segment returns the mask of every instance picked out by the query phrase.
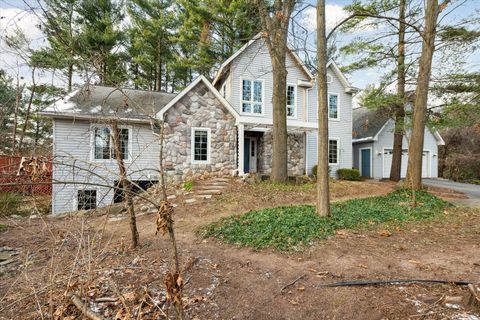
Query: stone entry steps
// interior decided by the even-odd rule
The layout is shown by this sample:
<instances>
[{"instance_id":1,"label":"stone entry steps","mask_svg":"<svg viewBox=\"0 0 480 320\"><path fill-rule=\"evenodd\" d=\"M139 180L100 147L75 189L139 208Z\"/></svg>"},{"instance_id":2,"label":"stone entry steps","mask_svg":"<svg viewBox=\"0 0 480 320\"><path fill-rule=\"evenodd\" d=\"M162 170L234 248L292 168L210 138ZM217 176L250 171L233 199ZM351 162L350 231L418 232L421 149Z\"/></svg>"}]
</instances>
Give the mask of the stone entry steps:
<instances>
[{"instance_id":1,"label":"stone entry steps","mask_svg":"<svg viewBox=\"0 0 480 320\"><path fill-rule=\"evenodd\" d=\"M192 193L193 191L192 197L185 200L185 204L194 204L196 201L196 199L207 200L211 199L215 196L221 195L223 191L229 184L230 179L224 178L214 178L209 180L201 181L196 181L193 188Z\"/></svg>"}]
</instances>

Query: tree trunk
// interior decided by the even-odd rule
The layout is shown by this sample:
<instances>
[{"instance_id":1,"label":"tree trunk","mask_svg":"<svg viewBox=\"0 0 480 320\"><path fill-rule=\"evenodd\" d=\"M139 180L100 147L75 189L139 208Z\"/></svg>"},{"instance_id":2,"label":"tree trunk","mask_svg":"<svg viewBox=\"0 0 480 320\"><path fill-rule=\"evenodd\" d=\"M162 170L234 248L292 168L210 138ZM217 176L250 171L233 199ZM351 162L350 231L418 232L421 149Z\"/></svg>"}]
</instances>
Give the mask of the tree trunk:
<instances>
[{"instance_id":1,"label":"tree trunk","mask_svg":"<svg viewBox=\"0 0 480 320\"><path fill-rule=\"evenodd\" d=\"M327 61L327 56L325 4L325 0L317 0L317 84L318 88L317 95L318 117L318 153L317 176L317 213L321 216L330 216L329 191L328 154L328 124L327 79L326 77L327 73L326 67Z\"/></svg>"},{"instance_id":2,"label":"tree trunk","mask_svg":"<svg viewBox=\"0 0 480 320\"><path fill-rule=\"evenodd\" d=\"M32 85L31 92L28 103L25 117L25 121L22 128L22 132L19 141L18 149L21 150L23 147L23 142L28 124L29 120L34 96L36 88L35 77L35 67L33 67L32 72Z\"/></svg>"},{"instance_id":3,"label":"tree trunk","mask_svg":"<svg viewBox=\"0 0 480 320\"><path fill-rule=\"evenodd\" d=\"M16 133L17 129L18 115L20 107L20 103L21 93L19 82L19 75L17 75L17 89L16 96L15 109L13 121L12 138L12 155L16 155Z\"/></svg>"},{"instance_id":4,"label":"tree trunk","mask_svg":"<svg viewBox=\"0 0 480 320\"><path fill-rule=\"evenodd\" d=\"M286 79L287 73L286 66L287 40L289 27L290 17L296 2L295 0L275 0L272 6L271 1L261 0L254 1L259 12L263 33L264 40L269 52L270 58L272 64L273 86L272 102L273 106L272 155L272 166L271 181L283 183L287 181L288 175L287 158L288 160L287 140L286 97ZM275 11L271 12L272 8Z\"/></svg>"},{"instance_id":5,"label":"tree trunk","mask_svg":"<svg viewBox=\"0 0 480 320\"><path fill-rule=\"evenodd\" d=\"M280 47L283 45L275 42L280 41L279 39L275 37L276 40L271 44L277 48L278 56L272 59L273 79L273 93L272 97L273 111L272 150L272 170L271 179L272 181L281 183L286 182L288 177L287 156L287 147L286 102L286 79L287 73L285 65L285 49L282 54Z\"/></svg>"},{"instance_id":6,"label":"tree trunk","mask_svg":"<svg viewBox=\"0 0 480 320\"><path fill-rule=\"evenodd\" d=\"M73 69L73 64L69 64L68 66L67 73L68 82L67 87L68 92L71 92L72 88Z\"/></svg>"},{"instance_id":7,"label":"tree trunk","mask_svg":"<svg viewBox=\"0 0 480 320\"><path fill-rule=\"evenodd\" d=\"M160 53L160 44L161 46L160 39L157 45L157 52L156 71L156 84L155 91L161 91L162 89L162 61Z\"/></svg>"},{"instance_id":8,"label":"tree trunk","mask_svg":"<svg viewBox=\"0 0 480 320\"><path fill-rule=\"evenodd\" d=\"M423 35L422 51L419 64L419 71L417 81L417 86L415 95L412 125L412 134L409 145L409 153L406 182L406 186L414 190L419 190L422 186L422 181L421 177L422 171L422 162L425 127L428 95L428 91L431 73L432 60L435 49L435 40L437 19L440 11L440 7L444 8L447 4L449 0L445 0L441 6L438 5L438 0L427 0L425 15L425 25Z\"/></svg>"},{"instance_id":9,"label":"tree trunk","mask_svg":"<svg viewBox=\"0 0 480 320\"><path fill-rule=\"evenodd\" d=\"M402 156L404 128L405 108L405 84L406 80L405 69L405 32L406 28L405 21L405 14L406 0L400 0L399 9L399 21L400 19L399 28L398 55L397 60L397 95L401 102L395 107L395 123L392 160L390 175L390 181L399 181L401 177Z\"/></svg>"},{"instance_id":10,"label":"tree trunk","mask_svg":"<svg viewBox=\"0 0 480 320\"><path fill-rule=\"evenodd\" d=\"M135 249L138 245L139 240L139 236L136 224L136 219L134 206L132 192L132 188L131 181L128 180L125 165L121 155L120 134L117 120L112 120L112 133L114 148L115 156L117 164L119 171L119 186L121 186L124 197L125 206L130 219L130 226L132 242L132 248Z\"/></svg>"}]
</instances>

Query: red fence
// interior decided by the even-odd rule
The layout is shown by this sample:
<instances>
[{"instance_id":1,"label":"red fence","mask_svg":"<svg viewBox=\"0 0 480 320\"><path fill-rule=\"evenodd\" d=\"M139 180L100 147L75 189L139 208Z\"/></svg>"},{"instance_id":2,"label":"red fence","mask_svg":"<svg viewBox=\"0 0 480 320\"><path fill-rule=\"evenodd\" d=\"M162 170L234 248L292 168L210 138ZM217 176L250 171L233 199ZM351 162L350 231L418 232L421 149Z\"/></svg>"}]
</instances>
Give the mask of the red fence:
<instances>
[{"instance_id":1,"label":"red fence","mask_svg":"<svg viewBox=\"0 0 480 320\"><path fill-rule=\"evenodd\" d=\"M22 161L22 156L0 156L0 192L9 192L20 193L26 195L51 195L52 191L52 162L46 162L46 169L40 175L36 175L34 179L27 173L23 172L19 175L17 175Z\"/></svg>"}]
</instances>

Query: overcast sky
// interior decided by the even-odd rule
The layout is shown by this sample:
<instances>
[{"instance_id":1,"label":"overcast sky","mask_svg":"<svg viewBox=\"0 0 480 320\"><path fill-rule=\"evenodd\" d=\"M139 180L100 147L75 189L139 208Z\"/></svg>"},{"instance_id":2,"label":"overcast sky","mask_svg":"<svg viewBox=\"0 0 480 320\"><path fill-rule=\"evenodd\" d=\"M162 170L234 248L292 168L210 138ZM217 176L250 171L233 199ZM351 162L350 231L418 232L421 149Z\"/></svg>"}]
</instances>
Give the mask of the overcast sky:
<instances>
[{"instance_id":1,"label":"overcast sky","mask_svg":"<svg viewBox=\"0 0 480 320\"><path fill-rule=\"evenodd\" d=\"M13 34L16 28L20 28L27 36L30 41L31 48L38 48L47 45L45 37L39 27L40 21L36 15L28 10L23 0L0 0L0 68L6 70L9 74L14 75L20 70L20 74L24 77L26 82L30 81L31 75L29 70L22 59L5 44L5 38ZM464 1L456 0L453 4L463 4L446 17L444 21L452 21L459 20L468 16L475 12L480 13L480 0L468 0ZM326 8L327 16L327 28L332 28L335 24L346 16L343 6L352 2L348 0L329 0ZM356 86L362 88L369 84L378 82L379 78L380 70L371 69L356 72L349 76L352 83ZM310 42L313 47L314 32L316 25L315 8L308 8L304 13L300 23L310 32L309 36ZM479 69L480 65L480 55L478 52L469 58L467 69ZM343 34L336 37L337 45L343 45L357 35L353 34ZM35 76L45 82L52 82L52 73L40 73ZM35 0L26 0L30 5L35 6ZM56 78L55 81L58 85L64 81L60 78ZM342 60L336 61L342 66Z\"/></svg>"}]
</instances>

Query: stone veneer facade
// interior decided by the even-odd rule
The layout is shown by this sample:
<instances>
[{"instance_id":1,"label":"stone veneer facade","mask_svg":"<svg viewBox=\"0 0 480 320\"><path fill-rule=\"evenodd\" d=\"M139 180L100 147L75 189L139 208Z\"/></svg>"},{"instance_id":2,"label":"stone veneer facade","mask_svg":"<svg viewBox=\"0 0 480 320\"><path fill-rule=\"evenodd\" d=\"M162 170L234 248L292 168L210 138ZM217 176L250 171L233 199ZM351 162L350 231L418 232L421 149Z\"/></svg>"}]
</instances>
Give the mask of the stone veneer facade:
<instances>
[{"instance_id":1,"label":"stone veneer facade","mask_svg":"<svg viewBox=\"0 0 480 320\"><path fill-rule=\"evenodd\" d=\"M201 179L211 176L231 176L237 168L236 161L237 140L236 135L235 118L201 81L197 86L189 92L165 113L165 125L166 129L165 140L165 166L168 176L173 175L176 182L192 179ZM210 128L211 132L210 153L210 162L206 164L198 164L192 163L191 150L191 141L192 127Z\"/></svg>"},{"instance_id":2,"label":"stone veneer facade","mask_svg":"<svg viewBox=\"0 0 480 320\"><path fill-rule=\"evenodd\" d=\"M288 155L287 160L288 174L293 176L305 174L305 164L304 160L305 152L305 133L289 133L287 139L287 147ZM259 140L259 149L258 153L259 157L259 172L266 174L271 174L272 156L272 132L266 132Z\"/></svg>"}]
</instances>

